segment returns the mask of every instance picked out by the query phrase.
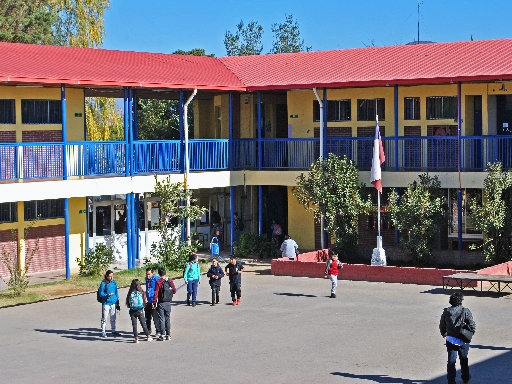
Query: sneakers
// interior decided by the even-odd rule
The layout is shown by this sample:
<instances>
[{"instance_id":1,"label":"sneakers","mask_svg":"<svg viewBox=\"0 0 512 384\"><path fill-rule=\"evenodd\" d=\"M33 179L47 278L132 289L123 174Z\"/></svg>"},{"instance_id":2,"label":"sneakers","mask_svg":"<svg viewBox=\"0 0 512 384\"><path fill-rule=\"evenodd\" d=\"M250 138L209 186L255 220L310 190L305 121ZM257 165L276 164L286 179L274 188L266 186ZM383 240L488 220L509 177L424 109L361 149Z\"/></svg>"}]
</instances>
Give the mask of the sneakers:
<instances>
[{"instance_id":1,"label":"sneakers","mask_svg":"<svg viewBox=\"0 0 512 384\"><path fill-rule=\"evenodd\" d=\"M150 336L148 336L147 339L148 342L152 342L153 340L154 339Z\"/></svg>"},{"instance_id":2,"label":"sneakers","mask_svg":"<svg viewBox=\"0 0 512 384\"><path fill-rule=\"evenodd\" d=\"M135 340L134 338L134 343L139 343L139 341L137 337Z\"/></svg>"},{"instance_id":3,"label":"sneakers","mask_svg":"<svg viewBox=\"0 0 512 384\"><path fill-rule=\"evenodd\" d=\"M192 305L192 307L195 307L196 306L196 302L193 302Z\"/></svg>"},{"instance_id":4,"label":"sneakers","mask_svg":"<svg viewBox=\"0 0 512 384\"><path fill-rule=\"evenodd\" d=\"M238 306L240 303L241 298L237 298L237 302L236 300Z\"/></svg>"},{"instance_id":5,"label":"sneakers","mask_svg":"<svg viewBox=\"0 0 512 384\"><path fill-rule=\"evenodd\" d=\"M332 294L331 296L332 298L336 298L336 294Z\"/></svg>"},{"instance_id":6,"label":"sneakers","mask_svg":"<svg viewBox=\"0 0 512 384\"><path fill-rule=\"evenodd\" d=\"M164 338L164 340L169 341L171 340L171 336L170 335L166 335Z\"/></svg>"},{"instance_id":7,"label":"sneakers","mask_svg":"<svg viewBox=\"0 0 512 384\"><path fill-rule=\"evenodd\" d=\"M107 334L106 333L102 333L101 338L107 338Z\"/></svg>"},{"instance_id":8,"label":"sneakers","mask_svg":"<svg viewBox=\"0 0 512 384\"><path fill-rule=\"evenodd\" d=\"M234 306L238 305L237 304L237 301L233 301L232 304Z\"/></svg>"},{"instance_id":9,"label":"sneakers","mask_svg":"<svg viewBox=\"0 0 512 384\"><path fill-rule=\"evenodd\" d=\"M187 306L190 306L190 299L187 299Z\"/></svg>"},{"instance_id":10,"label":"sneakers","mask_svg":"<svg viewBox=\"0 0 512 384\"><path fill-rule=\"evenodd\" d=\"M212 301L211 306L215 306L215 302Z\"/></svg>"},{"instance_id":11,"label":"sneakers","mask_svg":"<svg viewBox=\"0 0 512 384\"><path fill-rule=\"evenodd\" d=\"M158 335L157 337L157 341L164 341L164 337L162 335Z\"/></svg>"},{"instance_id":12,"label":"sneakers","mask_svg":"<svg viewBox=\"0 0 512 384\"><path fill-rule=\"evenodd\" d=\"M121 334L120 333L116 331L113 331L111 332L113 336L121 336Z\"/></svg>"}]
</instances>

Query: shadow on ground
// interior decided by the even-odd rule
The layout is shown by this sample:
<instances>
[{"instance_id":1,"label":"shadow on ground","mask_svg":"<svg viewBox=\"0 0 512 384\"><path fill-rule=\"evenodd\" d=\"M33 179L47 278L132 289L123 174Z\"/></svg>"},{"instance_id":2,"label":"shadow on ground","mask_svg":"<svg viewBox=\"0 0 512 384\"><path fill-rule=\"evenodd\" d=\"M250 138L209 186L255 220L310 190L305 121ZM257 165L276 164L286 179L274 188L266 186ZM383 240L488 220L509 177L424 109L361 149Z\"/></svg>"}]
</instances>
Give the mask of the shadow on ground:
<instances>
[{"instance_id":1,"label":"shadow on ground","mask_svg":"<svg viewBox=\"0 0 512 384\"><path fill-rule=\"evenodd\" d=\"M275 295L287 296L292 297L317 297L316 295L304 294L297 293L281 292L274 292Z\"/></svg>"},{"instance_id":2,"label":"shadow on ground","mask_svg":"<svg viewBox=\"0 0 512 384\"><path fill-rule=\"evenodd\" d=\"M48 329L33 329L37 332L39 332L51 334L58 335L65 338L73 339L79 341L95 341L126 342L133 342L133 332L119 332L120 336L113 337L110 332L107 332L108 338L101 338L101 330L98 328L77 328L75 329L62 330Z\"/></svg>"},{"instance_id":3,"label":"shadow on ground","mask_svg":"<svg viewBox=\"0 0 512 384\"><path fill-rule=\"evenodd\" d=\"M512 293L507 291L505 292L487 291L485 290L481 292L476 290L468 290L467 288L461 291L464 296L486 297L493 298L499 298L503 297L510 296ZM455 292L461 292L460 289L448 289L444 290L440 288L434 288L420 292L423 293L433 294L440 295L444 295L448 296Z\"/></svg>"},{"instance_id":4,"label":"shadow on ground","mask_svg":"<svg viewBox=\"0 0 512 384\"><path fill-rule=\"evenodd\" d=\"M483 349L497 351L505 351L501 354L475 364L471 364L471 351L469 355L470 371L472 377L470 382L479 383L491 383L495 384L502 383L511 383L511 375L509 369L510 363L512 356L512 348L496 346L488 346L475 344L469 349ZM426 379L428 380L402 378L385 375L372 375L354 374L346 372L331 372L331 375L364 380L371 381L376 383L391 384L445 384L447 379L444 374L434 379ZM457 377L460 383L460 370L457 370Z\"/></svg>"}]
</instances>

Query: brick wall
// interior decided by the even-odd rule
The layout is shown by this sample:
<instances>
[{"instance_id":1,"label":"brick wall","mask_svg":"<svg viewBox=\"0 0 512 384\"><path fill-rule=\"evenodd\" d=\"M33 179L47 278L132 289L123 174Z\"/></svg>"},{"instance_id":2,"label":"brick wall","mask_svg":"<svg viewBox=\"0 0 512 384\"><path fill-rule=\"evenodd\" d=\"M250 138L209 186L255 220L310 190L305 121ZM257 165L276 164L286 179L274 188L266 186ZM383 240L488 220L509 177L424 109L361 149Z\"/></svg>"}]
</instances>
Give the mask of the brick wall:
<instances>
[{"instance_id":1,"label":"brick wall","mask_svg":"<svg viewBox=\"0 0 512 384\"><path fill-rule=\"evenodd\" d=\"M10 230L4 230L0 232L0 252L5 251L12 254L17 255L17 243L12 243L12 235ZM2 262L0 264L0 277L6 277L9 275L7 269Z\"/></svg>"},{"instance_id":2,"label":"brick wall","mask_svg":"<svg viewBox=\"0 0 512 384\"><path fill-rule=\"evenodd\" d=\"M485 268L478 270L477 273L480 274L503 275L506 275L511 276L512 274L512 261L509 261L504 263Z\"/></svg>"},{"instance_id":3,"label":"brick wall","mask_svg":"<svg viewBox=\"0 0 512 384\"><path fill-rule=\"evenodd\" d=\"M394 283L415 284L441 286L443 276L449 275L460 272L472 272L467 270L424 268L385 266L374 266L363 264L344 264L337 279L342 280L365 281ZM274 259L271 265L271 273L275 275L281 275L301 277L315 277L319 278L324 276L325 268L325 262L305 261L282 259Z\"/></svg>"},{"instance_id":4,"label":"brick wall","mask_svg":"<svg viewBox=\"0 0 512 384\"><path fill-rule=\"evenodd\" d=\"M25 242L26 246L32 248L35 244L39 237L39 246L28 272L30 273L41 272L63 269L65 268L65 230L64 225L52 225L54 226L35 227L31 229L29 236Z\"/></svg>"},{"instance_id":5,"label":"brick wall","mask_svg":"<svg viewBox=\"0 0 512 384\"><path fill-rule=\"evenodd\" d=\"M0 142L3 143L12 143L16 142L16 132L14 131L0 131Z\"/></svg>"},{"instance_id":6,"label":"brick wall","mask_svg":"<svg viewBox=\"0 0 512 384\"><path fill-rule=\"evenodd\" d=\"M40 131L22 131L22 141L25 142L62 142L62 130L44 130Z\"/></svg>"}]
</instances>

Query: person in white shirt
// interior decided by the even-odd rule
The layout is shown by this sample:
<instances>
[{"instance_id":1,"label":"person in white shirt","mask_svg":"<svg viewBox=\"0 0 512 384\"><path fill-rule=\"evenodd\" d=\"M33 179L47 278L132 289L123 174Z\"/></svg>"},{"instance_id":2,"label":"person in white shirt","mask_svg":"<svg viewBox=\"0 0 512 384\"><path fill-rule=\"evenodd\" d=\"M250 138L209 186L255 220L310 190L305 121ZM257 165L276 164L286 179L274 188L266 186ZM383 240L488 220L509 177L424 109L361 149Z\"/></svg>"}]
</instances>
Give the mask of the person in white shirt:
<instances>
[{"instance_id":1,"label":"person in white shirt","mask_svg":"<svg viewBox=\"0 0 512 384\"><path fill-rule=\"evenodd\" d=\"M298 251L298 245L294 240L289 237L291 236L286 235L284 241L281 246L280 250L282 251L282 255L283 257L287 257L291 260L295 259L296 256Z\"/></svg>"}]
</instances>

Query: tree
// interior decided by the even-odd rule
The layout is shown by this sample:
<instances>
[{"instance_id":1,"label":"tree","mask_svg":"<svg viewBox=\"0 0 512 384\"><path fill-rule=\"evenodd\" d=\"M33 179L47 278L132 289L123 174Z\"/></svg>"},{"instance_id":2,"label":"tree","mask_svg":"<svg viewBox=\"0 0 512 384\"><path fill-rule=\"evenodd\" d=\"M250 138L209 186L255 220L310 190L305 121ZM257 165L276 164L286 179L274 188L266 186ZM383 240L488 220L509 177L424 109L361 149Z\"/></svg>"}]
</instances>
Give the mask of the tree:
<instances>
[{"instance_id":1,"label":"tree","mask_svg":"<svg viewBox=\"0 0 512 384\"><path fill-rule=\"evenodd\" d=\"M198 48L193 48L192 50L186 51L179 49L172 53L175 54L185 55L200 56L204 56L215 57L215 54L211 54L207 55L204 49Z\"/></svg>"},{"instance_id":2,"label":"tree","mask_svg":"<svg viewBox=\"0 0 512 384\"><path fill-rule=\"evenodd\" d=\"M289 53L291 52L310 51L312 47L305 47L303 38L301 41L300 36L299 25L297 21L293 19L293 14L285 15L285 22L280 24L276 23L272 24L272 31L274 34L274 41L271 53Z\"/></svg>"},{"instance_id":3,"label":"tree","mask_svg":"<svg viewBox=\"0 0 512 384\"><path fill-rule=\"evenodd\" d=\"M234 35L230 31L226 31L225 35L224 42L228 56L258 55L263 51L262 39L263 29L257 22L251 21L245 28L243 20L237 26L237 30Z\"/></svg>"},{"instance_id":4,"label":"tree","mask_svg":"<svg viewBox=\"0 0 512 384\"><path fill-rule=\"evenodd\" d=\"M160 236L160 242L152 244L150 249L151 259L144 259L144 264L148 266L163 266L171 270L179 270L186 262L189 255L193 252L197 251L197 243L193 243L190 246L185 242L181 240L181 225L171 228L167 226L171 218L178 218L178 222L184 219L196 220L205 212L206 208L197 206L193 204L197 200L192 198L192 191L184 189L184 183L171 183L170 175L160 182L155 174L155 195L160 197L160 216L158 225L156 226ZM191 206L181 205L182 201L186 201L189 196L191 204Z\"/></svg>"},{"instance_id":5,"label":"tree","mask_svg":"<svg viewBox=\"0 0 512 384\"><path fill-rule=\"evenodd\" d=\"M484 181L484 195L483 204L479 201L473 200L470 202L471 212L471 218L474 223L477 230L482 231L485 237L482 247L486 262L494 264L512 260L512 171L503 171L501 161L493 164L488 164L487 175ZM477 247L472 246L473 249Z\"/></svg>"},{"instance_id":6,"label":"tree","mask_svg":"<svg viewBox=\"0 0 512 384\"><path fill-rule=\"evenodd\" d=\"M351 160L348 160L346 156L342 158L329 152L327 159L323 160L319 158L312 164L308 174L302 173L297 179L297 186L293 188L293 193L305 208L313 213L316 220L320 220L323 214L326 221L326 229L331 235L336 237L336 245L340 256L347 260L356 255L357 241L357 221L360 214L369 211L371 204L370 198L363 200L362 195L364 184L358 185L358 171Z\"/></svg>"},{"instance_id":7,"label":"tree","mask_svg":"<svg viewBox=\"0 0 512 384\"><path fill-rule=\"evenodd\" d=\"M446 203L445 199L440 190L441 184L437 176L431 177L427 174L423 174L419 176L419 180L409 184L404 194L400 197L394 189L389 196L388 208L390 212L393 223L399 230L405 232L406 236L400 238L400 247L406 250L412 255L415 262L421 264L427 263L432 251L433 241L440 228L445 220Z\"/></svg>"},{"instance_id":8,"label":"tree","mask_svg":"<svg viewBox=\"0 0 512 384\"><path fill-rule=\"evenodd\" d=\"M87 140L96 141L123 140L124 136L123 114L119 107L115 103L115 99L112 98L96 97L87 98L85 103L86 109L87 133Z\"/></svg>"},{"instance_id":9,"label":"tree","mask_svg":"<svg viewBox=\"0 0 512 384\"><path fill-rule=\"evenodd\" d=\"M0 41L19 43L42 44L54 44L58 42L53 34L52 27L57 19L57 15L50 10L46 0L33 0L29 1L23 0L2 0L0 3Z\"/></svg>"}]
</instances>

